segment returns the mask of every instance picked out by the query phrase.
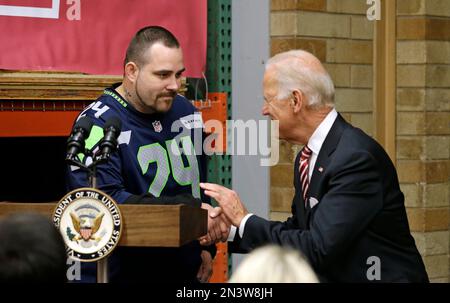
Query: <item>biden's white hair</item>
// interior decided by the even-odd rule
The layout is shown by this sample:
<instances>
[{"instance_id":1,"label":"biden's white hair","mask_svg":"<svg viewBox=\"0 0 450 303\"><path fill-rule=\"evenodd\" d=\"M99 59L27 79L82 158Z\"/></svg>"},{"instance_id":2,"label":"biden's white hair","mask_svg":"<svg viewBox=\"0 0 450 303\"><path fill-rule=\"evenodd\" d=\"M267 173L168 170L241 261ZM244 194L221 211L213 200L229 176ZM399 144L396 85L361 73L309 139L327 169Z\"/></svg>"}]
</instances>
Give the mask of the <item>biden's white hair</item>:
<instances>
[{"instance_id":1,"label":"biden's white hair","mask_svg":"<svg viewBox=\"0 0 450 303\"><path fill-rule=\"evenodd\" d=\"M300 90L306 97L308 101L308 106L314 108L325 107L334 107L334 100L335 90L333 82L330 76L320 63L320 61L310 53L303 50L292 50L275 55L266 62L266 71L270 69L274 70L274 77L278 84L278 99L285 99L296 90ZM316 64L308 64L308 61L315 61Z\"/></svg>"}]
</instances>

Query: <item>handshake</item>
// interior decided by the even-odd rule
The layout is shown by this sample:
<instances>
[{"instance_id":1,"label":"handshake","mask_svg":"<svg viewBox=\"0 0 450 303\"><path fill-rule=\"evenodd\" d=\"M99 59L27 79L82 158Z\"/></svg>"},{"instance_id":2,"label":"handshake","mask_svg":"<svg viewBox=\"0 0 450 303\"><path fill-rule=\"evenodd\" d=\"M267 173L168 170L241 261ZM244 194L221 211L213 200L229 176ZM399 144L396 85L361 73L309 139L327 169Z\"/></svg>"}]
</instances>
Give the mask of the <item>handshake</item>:
<instances>
[{"instance_id":1,"label":"handshake","mask_svg":"<svg viewBox=\"0 0 450 303\"><path fill-rule=\"evenodd\" d=\"M199 238L200 244L205 246L213 244L219 242L226 242L228 238L230 231L231 227L231 223L222 211L221 207L213 207L210 205L203 202L201 208L208 210L208 232L206 235Z\"/></svg>"},{"instance_id":2,"label":"handshake","mask_svg":"<svg viewBox=\"0 0 450 303\"><path fill-rule=\"evenodd\" d=\"M220 242L226 242L230 233L231 226L239 227L242 220L248 213L236 192L220 185L208 183L200 183L200 187L205 190L204 194L215 199L220 206L214 207L208 204L202 203L202 208L208 210L208 234L199 238L200 244L205 246Z\"/></svg>"}]
</instances>

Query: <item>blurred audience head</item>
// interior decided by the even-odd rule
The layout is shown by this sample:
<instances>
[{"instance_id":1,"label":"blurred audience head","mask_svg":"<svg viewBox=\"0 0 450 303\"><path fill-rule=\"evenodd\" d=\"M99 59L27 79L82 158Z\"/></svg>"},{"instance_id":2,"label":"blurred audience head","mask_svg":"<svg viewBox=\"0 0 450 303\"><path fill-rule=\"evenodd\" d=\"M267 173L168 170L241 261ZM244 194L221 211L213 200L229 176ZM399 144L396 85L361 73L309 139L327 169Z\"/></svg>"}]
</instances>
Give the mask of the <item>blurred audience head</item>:
<instances>
[{"instance_id":1,"label":"blurred audience head","mask_svg":"<svg viewBox=\"0 0 450 303\"><path fill-rule=\"evenodd\" d=\"M232 276L229 282L232 283L319 283L318 279L314 272L305 259L301 256L299 252L291 248L284 247L273 245L267 245L254 250L244 259Z\"/></svg>"},{"instance_id":2,"label":"blurred audience head","mask_svg":"<svg viewBox=\"0 0 450 303\"><path fill-rule=\"evenodd\" d=\"M66 262L67 258L64 241L60 233L48 218L35 214L18 214L0 219L0 282L66 282Z\"/></svg>"}]
</instances>

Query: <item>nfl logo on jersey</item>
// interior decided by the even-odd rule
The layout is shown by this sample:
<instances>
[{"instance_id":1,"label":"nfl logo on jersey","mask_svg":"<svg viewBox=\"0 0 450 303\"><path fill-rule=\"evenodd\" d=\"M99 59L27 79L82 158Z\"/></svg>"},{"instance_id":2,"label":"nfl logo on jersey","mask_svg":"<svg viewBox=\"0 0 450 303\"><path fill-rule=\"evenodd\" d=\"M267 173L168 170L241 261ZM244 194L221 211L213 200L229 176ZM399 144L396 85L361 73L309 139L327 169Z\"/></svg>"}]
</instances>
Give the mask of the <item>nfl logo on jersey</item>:
<instances>
[{"instance_id":1,"label":"nfl logo on jersey","mask_svg":"<svg viewBox=\"0 0 450 303\"><path fill-rule=\"evenodd\" d=\"M159 133L160 132L162 131L162 126L160 121L156 121L152 122L152 124L154 128L155 131Z\"/></svg>"}]
</instances>

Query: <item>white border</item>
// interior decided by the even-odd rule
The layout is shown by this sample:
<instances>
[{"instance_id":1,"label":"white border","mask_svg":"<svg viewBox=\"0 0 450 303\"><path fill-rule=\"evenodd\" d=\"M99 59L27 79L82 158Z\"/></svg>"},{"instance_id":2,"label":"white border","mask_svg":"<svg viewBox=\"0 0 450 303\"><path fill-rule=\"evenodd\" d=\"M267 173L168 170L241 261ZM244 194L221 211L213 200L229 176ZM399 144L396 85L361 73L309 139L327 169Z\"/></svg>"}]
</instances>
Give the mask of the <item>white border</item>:
<instances>
[{"instance_id":1,"label":"white border","mask_svg":"<svg viewBox=\"0 0 450 303\"><path fill-rule=\"evenodd\" d=\"M52 19L58 19L59 17L60 0L52 0L52 7L50 8L28 7L24 6L20 6L0 5L0 15L6 16L25 17L43 18Z\"/></svg>"}]
</instances>

